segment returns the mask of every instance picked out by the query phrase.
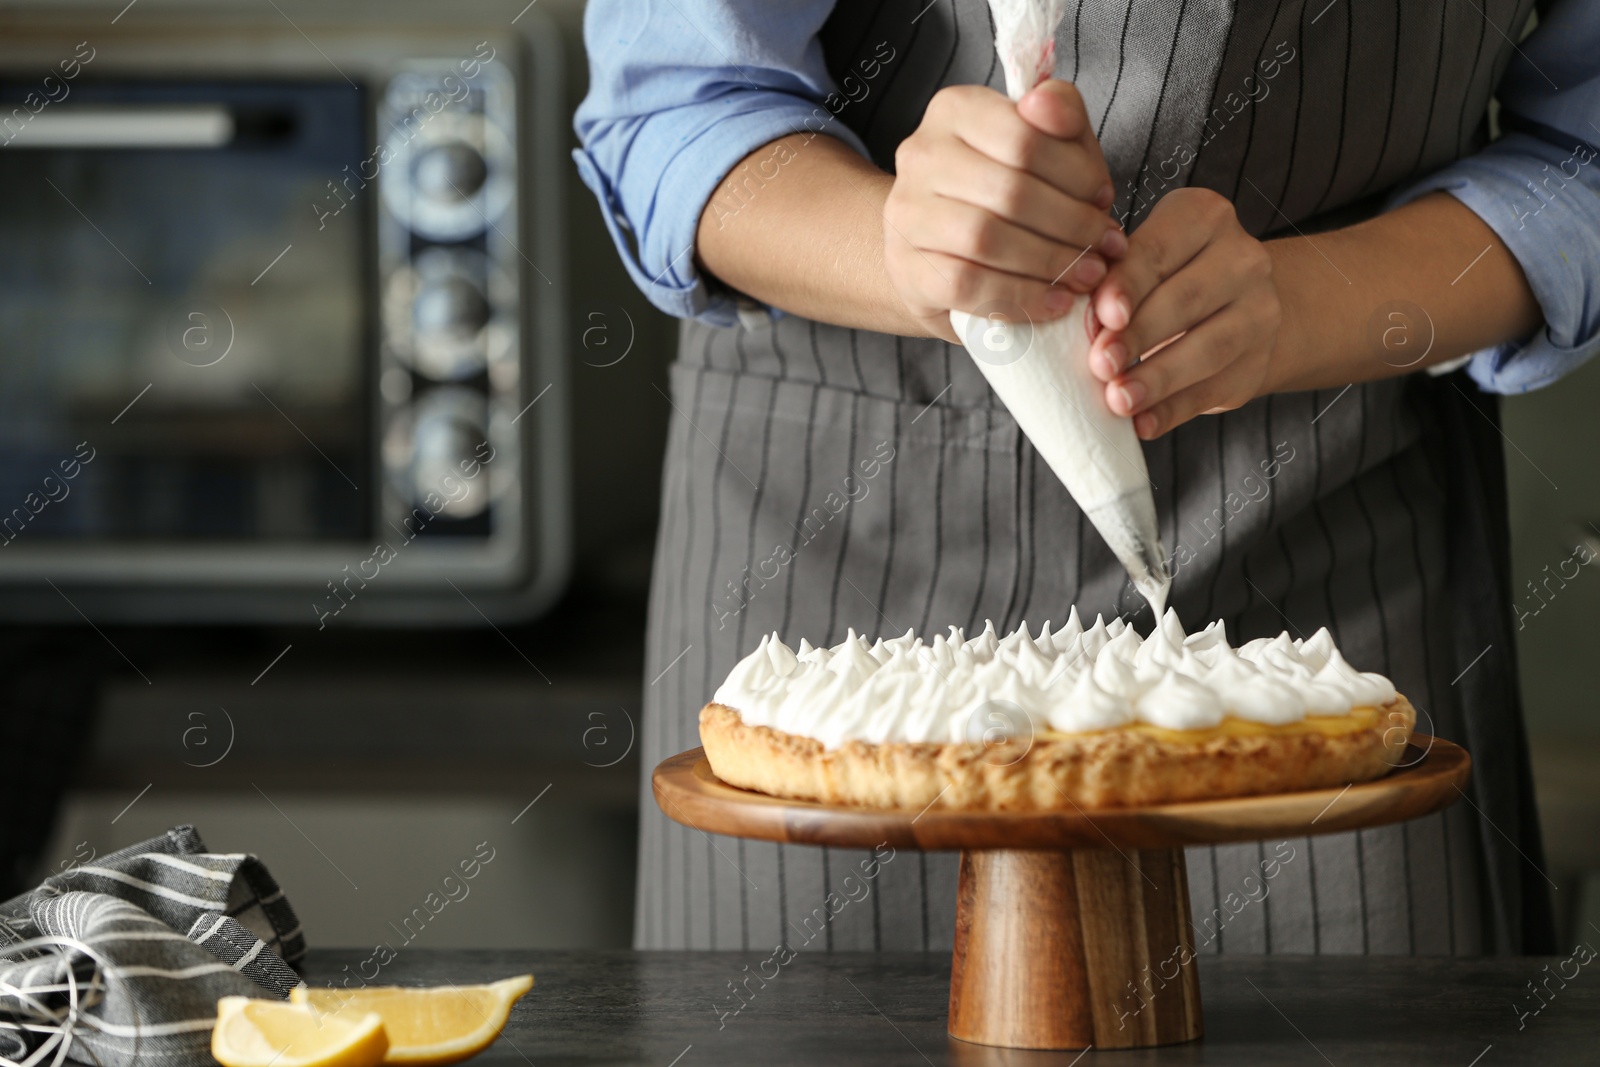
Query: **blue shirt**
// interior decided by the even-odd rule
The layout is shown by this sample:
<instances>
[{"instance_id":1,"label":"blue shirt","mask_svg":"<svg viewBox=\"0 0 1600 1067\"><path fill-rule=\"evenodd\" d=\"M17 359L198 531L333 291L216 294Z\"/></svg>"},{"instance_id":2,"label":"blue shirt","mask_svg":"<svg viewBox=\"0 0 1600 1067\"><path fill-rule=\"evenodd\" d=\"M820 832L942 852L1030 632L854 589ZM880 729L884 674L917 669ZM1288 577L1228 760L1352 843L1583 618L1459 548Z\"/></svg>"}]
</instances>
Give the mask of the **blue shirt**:
<instances>
[{"instance_id":1,"label":"blue shirt","mask_svg":"<svg viewBox=\"0 0 1600 1067\"><path fill-rule=\"evenodd\" d=\"M867 155L858 137L821 104L834 88L817 34L834 7L834 0L787 0L763 3L735 0L590 0L584 14L591 87L574 120L583 147L573 153L581 178L600 200L603 216L630 276L655 305L671 315L731 326L737 319L733 297L707 285L694 266L693 247L699 216L724 177L753 150L791 133L824 131ZM1512 58L1497 92L1504 137L1394 194L1391 207L1443 189L1480 216L1516 257L1543 312L1544 325L1530 337L1473 354L1468 371L1486 391L1522 393L1555 381L1600 350L1600 124L1600 0L1555 0Z\"/></svg>"}]
</instances>

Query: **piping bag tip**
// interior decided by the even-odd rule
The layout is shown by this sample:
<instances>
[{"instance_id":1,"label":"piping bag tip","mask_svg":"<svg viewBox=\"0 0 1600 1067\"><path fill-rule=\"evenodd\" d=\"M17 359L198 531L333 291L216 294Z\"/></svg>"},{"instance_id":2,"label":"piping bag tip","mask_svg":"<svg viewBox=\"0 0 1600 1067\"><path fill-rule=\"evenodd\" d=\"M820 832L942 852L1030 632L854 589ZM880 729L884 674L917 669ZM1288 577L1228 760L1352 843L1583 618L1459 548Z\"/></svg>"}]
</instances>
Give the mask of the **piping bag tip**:
<instances>
[{"instance_id":1,"label":"piping bag tip","mask_svg":"<svg viewBox=\"0 0 1600 1067\"><path fill-rule=\"evenodd\" d=\"M1142 577L1136 576L1132 579L1135 586L1145 598L1152 608L1154 621L1158 626L1167 609L1167 601L1171 583L1171 579L1166 573L1161 560L1157 559L1156 563L1159 569L1151 572Z\"/></svg>"},{"instance_id":2,"label":"piping bag tip","mask_svg":"<svg viewBox=\"0 0 1600 1067\"><path fill-rule=\"evenodd\" d=\"M1127 572L1134 585L1150 604L1158 624L1165 611L1172 581L1160 536L1153 498L1144 486L1137 491L1129 491L1111 501L1085 509L1085 513Z\"/></svg>"}]
</instances>

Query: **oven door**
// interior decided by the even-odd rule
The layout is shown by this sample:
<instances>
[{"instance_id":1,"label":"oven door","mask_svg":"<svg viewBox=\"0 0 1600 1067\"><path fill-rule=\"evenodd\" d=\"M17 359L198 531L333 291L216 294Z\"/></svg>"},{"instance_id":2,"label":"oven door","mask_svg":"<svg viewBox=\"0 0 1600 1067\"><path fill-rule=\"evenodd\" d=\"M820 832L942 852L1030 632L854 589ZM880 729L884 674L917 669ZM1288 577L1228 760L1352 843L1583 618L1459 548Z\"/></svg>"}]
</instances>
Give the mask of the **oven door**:
<instances>
[{"instance_id":1,"label":"oven door","mask_svg":"<svg viewBox=\"0 0 1600 1067\"><path fill-rule=\"evenodd\" d=\"M319 232L311 210L327 180L360 153L366 137L365 96L342 82L304 83L87 82L16 129L0 157L0 322L8 357L0 364L0 530L8 555L31 546L72 545L85 554L153 546L250 545L267 550L366 540L373 530L362 487L371 492L375 469L370 403L369 216L359 213ZM0 87L0 106L14 112L33 85L12 83Z\"/></svg>"}]
</instances>

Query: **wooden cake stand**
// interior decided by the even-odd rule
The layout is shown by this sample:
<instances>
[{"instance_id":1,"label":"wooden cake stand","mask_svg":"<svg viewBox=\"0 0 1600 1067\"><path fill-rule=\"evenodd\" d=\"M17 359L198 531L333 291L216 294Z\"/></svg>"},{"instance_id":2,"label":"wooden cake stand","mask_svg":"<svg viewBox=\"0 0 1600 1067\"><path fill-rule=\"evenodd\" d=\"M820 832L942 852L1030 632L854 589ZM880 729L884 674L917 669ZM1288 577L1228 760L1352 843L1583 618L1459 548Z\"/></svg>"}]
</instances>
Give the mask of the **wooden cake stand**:
<instances>
[{"instance_id":1,"label":"wooden cake stand","mask_svg":"<svg viewBox=\"0 0 1600 1067\"><path fill-rule=\"evenodd\" d=\"M781 799L736 788L717 780L699 747L663 761L652 775L656 800L668 817L697 830L785 843L870 848L886 843L899 850L962 850L947 1032L955 1038L986 1045L1042 1049L1145 1047L1193 1040L1203 1033L1183 846L1323 834L1398 822L1435 812L1456 800L1470 773L1470 756L1451 742L1415 734L1400 767L1379 779L1342 788L1130 808L1013 813L877 810Z\"/></svg>"}]
</instances>

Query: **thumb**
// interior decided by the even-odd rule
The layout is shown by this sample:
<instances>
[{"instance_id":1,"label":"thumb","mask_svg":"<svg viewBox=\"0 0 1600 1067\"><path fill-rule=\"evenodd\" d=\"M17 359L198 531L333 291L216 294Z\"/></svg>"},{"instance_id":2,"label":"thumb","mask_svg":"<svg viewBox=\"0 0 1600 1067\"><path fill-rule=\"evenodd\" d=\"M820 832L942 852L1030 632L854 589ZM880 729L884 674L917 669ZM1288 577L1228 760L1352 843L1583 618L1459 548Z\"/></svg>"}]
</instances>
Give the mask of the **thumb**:
<instances>
[{"instance_id":1,"label":"thumb","mask_svg":"<svg viewBox=\"0 0 1600 1067\"><path fill-rule=\"evenodd\" d=\"M1105 163L1101 148L1095 135L1081 94L1073 83L1055 79L1047 79L1023 95L1016 105L1019 116L1039 132L1060 140L1077 142L1085 149L1093 165L1104 171ZM1103 210L1110 208L1115 199L1112 188L1108 183L1093 200L1094 205Z\"/></svg>"},{"instance_id":2,"label":"thumb","mask_svg":"<svg viewBox=\"0 0 1600 1067\"><path fill-rule=\"evenodd\" d=\"M1090 133L1090 126L1082 96L1074 84L1063 80L1047 79L1024 94L1017 104L1018 114L1038 131L1063 140L1077 140Z\"/></svg>"}]
</instances>

